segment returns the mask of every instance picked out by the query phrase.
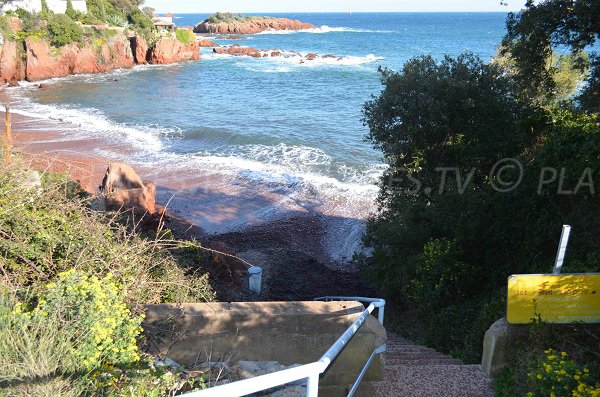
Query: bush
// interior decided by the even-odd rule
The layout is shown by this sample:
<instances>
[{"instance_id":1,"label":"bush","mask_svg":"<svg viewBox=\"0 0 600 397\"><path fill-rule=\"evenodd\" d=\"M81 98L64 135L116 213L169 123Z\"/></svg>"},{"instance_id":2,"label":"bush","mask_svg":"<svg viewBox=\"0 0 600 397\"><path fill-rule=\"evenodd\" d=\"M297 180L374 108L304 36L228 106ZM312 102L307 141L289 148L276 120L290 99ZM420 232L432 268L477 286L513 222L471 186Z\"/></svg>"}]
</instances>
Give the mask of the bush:
<instances>
[{"instance_id":1,"label":"bush","mask_svg":"<svg viewBox=\"0 0 600 397\"><path fill-rule=\"evenodd\" d=\"M76 42L81 42L83 38L83 31L80 25L75 22L68 16L64 14L57 14L49 17L48 26L47 26L51 44L57 47L59 47Z\"/></svg>"},{"instance_id":2,"label":"bush","mask_svg":"<svg viewBox=\"0 0 600 397\"><path fill-rule=\"evenodd\" d=\"M534 390L527 393L527 397L544 397L548 396L561 397L587 397L600 396L600 386L599 379L594 380L590 373L589 369L582 366L569 358L565 351L559 353L551 349L544 350L545 355L543 359L538 359L534 369L529 375L531 388Z\"/></svg>"},{"instance_id":3,"label":"bush","mask_svg":"<svg viewBox=\"0 0 600 397\"><path fill-rule=\"evenodd\" d=\"M62 176L54 174L45 175L43 179L42 192L24 187L24 181L28 178L29 170L15 166L0 169L0 264L5 280L16 287L35 286L55 278L60 273L75 269L84 273L101 276L111 273L128 294L128 302L135 303L201 302L214 300L214 294L208 282L208 275L201 271L198 263L179 264L173 255L172 251L183 247L197 248L197 244L161 239L163 234L147 240L118 222L116 218L93 212L86 207L86 202L79 198L77 185Z\"/></svg>"},{"instance_id":4,"label":"bush","mask_svg":"<svg viewBox=\"0 0 600 397\"><path fill-rule=\"evenodd\" d=\"M0 385L8 395L113 396L152 395L171 395L185 387L205 387L202 379L189 379L179 371L153 367L152 357L138 353L137 338L141 332L141 316L131 314L124 301L125 295L110 275L103 278L89 277L73 270L60 275L56 281L48 284L35 299L18 300L15 294L2 289L0 293L0 366L2 370Z\"/></svg>"},{"instance_id":5,"label":"bush","mask_svg":"<svg viewBox=\"0 0 600 397\"><path fill-rule=\"evenodd\" d=\"M383 152L389 167L381 181L378 214L368 224L365 244L373 248L373 260L366 270L393 301L410 303L405 306L421 322L418 335L428 344L472 362L479 361L484 331L503 314L501 302L508 275L519 273L543 273L551 271L562 224L570 224L576 230L569 245L569 260L575 270L599 271L600 262L596 256L600 223L600 204L589 184L600 186L600 176L589 171L600 169L600 128L594 116L575 114L572 110L553 107L540 108L521 102L515 85L497 64L485 64L471 53L437 62L430 57L418 57L407 62L400 73L382 69L383 92L364 106L365 122L371 129L367 139ZM523 180L512 190L503 193L497 189L497 180L491 173L498 160L513 158L523 166ZM538 186L544 167L554 167L557 171L556 181ZM586 174L588 183L575 192L577 185ZM517 175L506 173L502 178L514 181ZM465 323L478 325L465 330ZM561 193L561 185L571 193Z\"/></svg>"},{"instance_id":6,"label":"bush","mask_svg":"<svg viewBox=\"0 0 600 397\"><path fill-rule=\"evenodd\" d=\"M127 16L128 22L132 25L139 29L146 30L150 30L154 28L154 23L152 19L146 14L137 8L131 11Z\"/></svg>"},{"instance_id":7,"label":"bush","mask_svg":"<svg viewBox=\"0 0 600 397\"><path fill-rule=\"evenodd\" d=\"M138 362L140 358L137 346L137 339L142 331L141 327L142 315L133 316L124 301L125 295L110 273L101 279L94 276L89 277L73 270L59 274L57 280L46 285L45 289L38 297L38 304L32 315L39 312L46 316L51 312L59 314L61 322L60 326L73 336L76 348L72 353L89 370L103 366L128 365Z\"/></svg>"},{"instance_id":8,"label":"bush","mask_svg":"<svg viewBox=\"0 0 600 397\"><path fill-rule=\"evenodd\" d=\"M128 23L125 19L117 15L110 15L112 16L108 16L106 22L111 25L114 26L120 27L127 28L129 24Z\"/></svg>"},{"instance_id":9,"label":"bush","mask_svg":"<svg viewBox=\"0 0 600 397\"><path fill-rule=\"evenodd\" d=\"M177 29L176 34L176 38L181 42L186 45L188 45L195 42L196 41L196 37L194 33L190 30L184 29Z\"/></svg>"}]
</instances>

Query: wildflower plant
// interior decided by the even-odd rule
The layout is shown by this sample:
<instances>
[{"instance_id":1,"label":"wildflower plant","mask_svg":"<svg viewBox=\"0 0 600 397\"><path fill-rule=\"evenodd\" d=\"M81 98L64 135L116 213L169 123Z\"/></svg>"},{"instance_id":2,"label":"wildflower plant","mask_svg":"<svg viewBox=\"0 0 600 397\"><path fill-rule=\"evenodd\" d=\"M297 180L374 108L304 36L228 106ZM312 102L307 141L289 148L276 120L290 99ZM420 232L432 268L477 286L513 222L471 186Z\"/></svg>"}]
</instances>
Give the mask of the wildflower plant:
<instances>
[{"instance_id":1,"label":"wildflower plant","mask_svg":"<svg viewBox=\"0 0 600 397\"><path fill-rule=\"evenodd\" d=\"M600 397L600 383L592 375L589 369L582 366L570 358L566 352L557 352L552 349L544 350L545 357L538 361L533 371L528 374L529 378L534 390L527 393L527 397Z\"/></svg>"},{"instance_id":2,"label":"wildflower plant","mask_svg":"<svg viewBox=\"0 0 600 397\"><path fill-rule=\"evenodd\" d=\"M33 313L39 315L45 315L49 312L55 312L64 322L66 327L72 327L72 333L77 339L76 344L77 350L73 352L82 362L86 368L93 369L104 363L111 365L118 365L136 363L140 358L137 345L137 338L142 332L141 323L144 315L132 315L124 300L125 296L121 288L110 273L102 279L82 274L73 270L59 274L56 281L47 284L45 291L40 296L38 304Z\"/></svg>"}]
</instances>

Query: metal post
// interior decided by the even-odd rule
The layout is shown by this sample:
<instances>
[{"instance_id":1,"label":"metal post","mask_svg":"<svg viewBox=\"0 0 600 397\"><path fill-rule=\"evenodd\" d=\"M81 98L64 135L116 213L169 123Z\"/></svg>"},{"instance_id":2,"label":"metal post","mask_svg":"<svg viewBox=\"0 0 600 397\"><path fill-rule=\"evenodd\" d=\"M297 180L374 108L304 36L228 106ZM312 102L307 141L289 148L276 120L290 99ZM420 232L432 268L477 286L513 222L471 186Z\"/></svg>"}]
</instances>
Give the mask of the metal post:
<instances>
[{"instance_id":1,"label":"metal post","mask_svg":"<svg viewBox=\"0 0 600 397\"><path fill-rule=\"evenodd\" d=\"M307 397L318 397L319 375L318 371L309 376L307 380Z\"/></svg>"},{"instance_id":2,"label":"metal post","mask_svg":"<svg viewBox=\"0 0 600 397\"><path fill-rule=\"evenodd\" d=\"M378 309L378 321L379 321L382 326L384 322L384 307L386 306L380 306Z\"/></svg>"},{"instance_id":3,"label":"metal post","mask_svg":"<svg viewBox=\"0 0 600 397\"><path fill-rule=\"evenodd\" d=\"M248 273L249 277L248 279L248 283L249 290L256 293L256 294L260 294L262 285L262 268L254 266L248 269Z\"/></svg>"},{"instance_id":4,"label":"metal post","mask_svg":"<svg viewBox=\"0 0 600 397\"><path fill-rule=\"evenodd\" d=\"M560 241L556 257L554 269L554 274L557 275L561 273L569 238L571 229L571 226L567 225L563 225Z\"/></svg>"}]
</instances>

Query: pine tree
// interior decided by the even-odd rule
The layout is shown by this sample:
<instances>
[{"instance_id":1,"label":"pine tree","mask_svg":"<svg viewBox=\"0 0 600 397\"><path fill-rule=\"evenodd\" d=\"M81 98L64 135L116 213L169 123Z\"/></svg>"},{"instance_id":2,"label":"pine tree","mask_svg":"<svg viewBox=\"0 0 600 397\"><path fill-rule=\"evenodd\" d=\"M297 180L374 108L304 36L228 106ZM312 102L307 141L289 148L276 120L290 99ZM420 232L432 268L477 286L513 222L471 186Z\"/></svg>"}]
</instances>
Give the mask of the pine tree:
<instances>
[{"instance_id":1,"label":"pine tree","mask_svg":"<svg viewBox=\"0 0 600 397\"><path fill-rule=\"evenodd\" d=\"M41 14L46 17L50 14L50 10L48 5L46 1L47 0L41 0Z\"/></svg>"},{"instance_id":2,"label":"pine tree","mask_svg":"<svg viewBox=\"0 0 600 397\"><path fill-rule=\"evenodd\" d=\"M72 0L67 0L67 2L65 14L74 20L78 19L78 13L74 8L72 2Z\"/></svg>"}]
</instances>

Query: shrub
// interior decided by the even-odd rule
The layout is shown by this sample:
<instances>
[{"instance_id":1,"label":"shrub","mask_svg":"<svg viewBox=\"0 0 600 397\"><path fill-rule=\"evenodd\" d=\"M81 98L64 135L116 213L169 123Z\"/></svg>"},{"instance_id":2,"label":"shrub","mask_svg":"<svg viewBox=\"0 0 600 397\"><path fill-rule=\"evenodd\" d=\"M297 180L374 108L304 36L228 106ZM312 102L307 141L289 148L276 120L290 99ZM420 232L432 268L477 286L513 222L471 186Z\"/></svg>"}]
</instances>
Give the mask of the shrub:
<instances>
[{"instance_id":1,"label":"shrub","mask_svg":"<svg viewBox=\"0 0 600 397\"><path fill-rule=\"evenodd\" d=\"M389 167L380 184L379 213L369 222L365 242L373 248L373 259L366 269L394 301L411 301L407 308L425 325L419 334L427 343L445 351L459 349L461 357L473 362L478 362L484 330L502 315L499 303L509 275L520 273L542 273L551 271L561 224L570 224L577 232L569 247L569 260L580 269L598 271L599 259L590 253L597 252L600 205L589 183L575 194L574 190L583 176L588 175L595 187L600 183L599 175L589 172L600 168L600 128L594 116L575 114L572 110L553 107L539 108L520 102L518 93L509 77L496 65L487 65L471 54L436 62L430 57L418 57L407 62L400 73L382 69L383 92L365 105L365 123L371 128L367 139L383 152ZM491 172L498 161L507 158L515 159L523 166L523 179L513 190L501 193ZM557 169L556 181L538 186L545 166ZM477 335L465 332L464 325L477 320ZM571 194L560 194L561 186L571 190ZM503 178L515 181L517 177L504 174ZM453 170L444 175L440 169Z\"/></svg>"},{"instance_id":2,"label":"shrub","mask_svg":"<svg viewBox=\"0 0 600 397\"><path fill-rule=\"evenodd\" d=\"M195 42L196 41L196 37L194 33L190 30L184 29L177 29L176 34L176 38L181 42L184 44L188 45Z\"/></svg>"},{"instance_id":3,"label":"shrub","mask_svg":"<svg viewBox=\"0 0 600 397\"><path fill-rule=\"evenodd\" d=\"M83 37L83 32L81 27L67 15L63 14L57 14L51 16L48 21L48 31L51 43L55 46L59 47L76 42L81 42Z\"/></svg>"},{"instance_id":4,"label":"shrub","mask_svg":"<svg viewBox=\"0 0 600 397\"><path fill-rule=\"evenodd\" d=\"M152 19L146 14L137 8L131 11L127 16L128 22L132 25L140 29L145 30L150 30L154 28L154 23Z\"/></svg>"},{"instance_id":5,"label":"shrub","mask_svg":"<svg viewBox=\"0 0 600 397\"><path fill-rule=\"evenodd\" d=\"M154 366L152 357L139 353L136 340L141 331L141 315L131 315L124 302L125 295L110 275L100 279L86 276L78 272L71 271L60 275L56 281L48 284L35 299L18 300L16 295L1 287L0 299L0 386L7 395L110 396L172 395L183 388L205 388L203 378L196 379L188 377L179 370Z\"/></svg>"},{"instance_id":6,"label":"shrub","mask_svg":"<svg viewBox=\"0 0 600 397\"><path fill-rule=\"evenodd\" d=\"M74 20L78 20L82 17L81 13L74 9L72 2L72 0L67 0L66 9L65 14Z\"/></svg>"},{"instance_id":7,"label":"shrub","mask_svg":"<svg viewBox=\"0 0 600 397\"><path fill-rule=\"evenodd\" d=\"M197 244L162 239L163 233L151 239L146 239L117 222L116 218L93 212L86 207L86 201L82 201L77 194L77 185L63 176L49 173L42 178L42 193L24 186L29 170L16 167L0 169L0 264L5 280L15 286L34 286L55 278L60 273L73 269L89 274L102 276L111 272L127 293L129 302L136 303L200 302L214 300L214 294L208 282L208 275L201 271L198 263L179 265L171 251L183 247L197 247Z\"/></svg>"},{"instance_id":8,"label":"shrub","mask_svg":"<svg viewBox=\"0 0 600 397\"><path fill-rule=\"evenodd\" d=\"M545 355L543 359L538 359L533 371L529 373L530 386L534 391L527 392L527 397L544 397L548 396L559 397L589 397L600 396L600 386L599 379L593 379L588 368L582 366L569 358L565 351L559 353L551 349L544 350Z\"/></svg>"},{"instance_id":9,"label":"shrub","mask_svg":"<svg viewBox=\"0 0 600 397\"><path fill-rule=\"evenodd\" d=\"M114 26L120 27L127 28L129 24L128 23L125 19L118 15L111 15L106 18L106 22L111 25Z\"/></svg>"},{"instance_id":10,"label":"shrub","mask_svg":"<svg viewBox=\"0 0 600 397\"><path fill-rule=\"evenodd\" d=\"M101 279L94 276L89 277L74 270L59 274L57 280L46 285L45 289L38 297L38 304L33 314L39 312L45 315L51 312L58 314L62 323L61 327L74 336L76 348L73 352L86 368L93 369L105 365L111 366L132 364L138 362L140 358L137 346L137 338L142 331L141 327L142 317L132 315L124 301L125 295L121 288L110 273Z\"/></svg>"}]
</instances>

